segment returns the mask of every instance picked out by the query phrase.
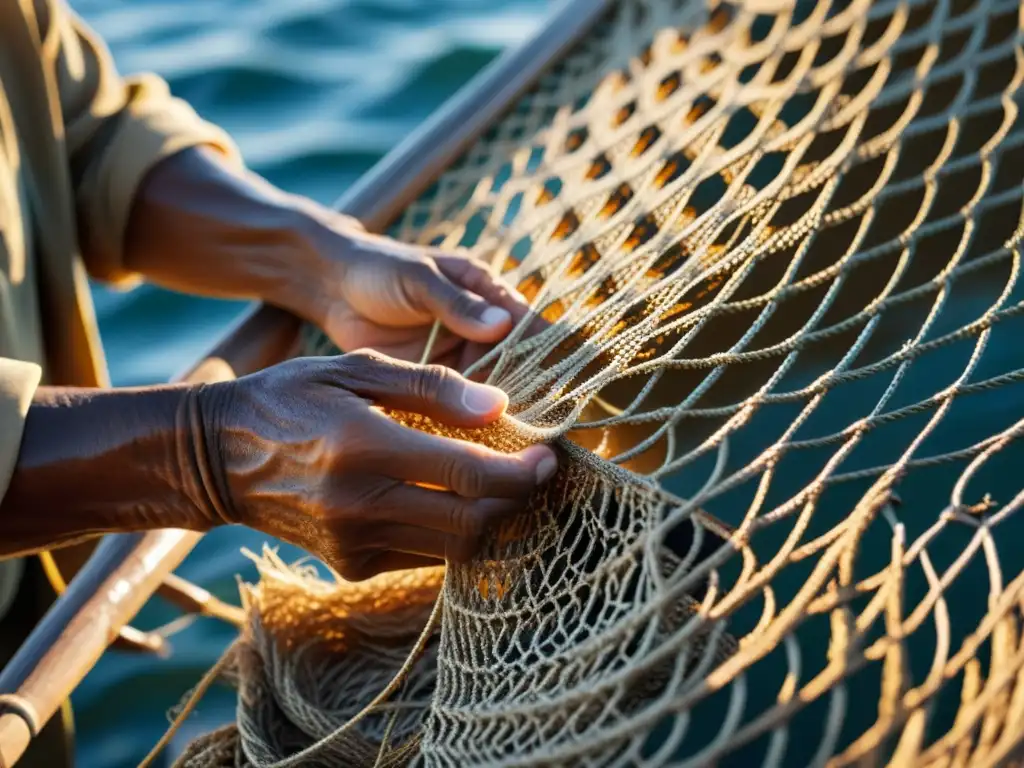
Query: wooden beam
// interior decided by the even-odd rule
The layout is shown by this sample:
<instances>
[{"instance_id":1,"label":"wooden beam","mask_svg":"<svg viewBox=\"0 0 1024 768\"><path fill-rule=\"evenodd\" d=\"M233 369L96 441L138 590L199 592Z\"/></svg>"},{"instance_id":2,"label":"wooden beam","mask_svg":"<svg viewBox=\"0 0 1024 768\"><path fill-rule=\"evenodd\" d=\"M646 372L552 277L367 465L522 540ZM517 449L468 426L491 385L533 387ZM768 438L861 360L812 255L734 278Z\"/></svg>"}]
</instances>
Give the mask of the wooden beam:
<instances>
[{"instance_id":1,"label":"wooden beam","mask_svg":"<svg viewBox=\"0 0 1024 768\"><path fill-rule=\"evenodd\" d=\"M148 533L107 536L0 674L0 768L15 765L33 735L45 724L103 654L123 626L129 622L201 537L186 531L166 530ZM360 220L369 230L382 230L411 201L428 187L463 150L506 111L551 65L559 60L602 17L612 0L567 0L529 41L501 56L475 78L407 140L394 149L339 201L338 209ZM231 329L209 355L176 380L197 383L230 379L276 363L294 354L300 322L285 312L260 304Z\"/></svg>"}]
</instances>

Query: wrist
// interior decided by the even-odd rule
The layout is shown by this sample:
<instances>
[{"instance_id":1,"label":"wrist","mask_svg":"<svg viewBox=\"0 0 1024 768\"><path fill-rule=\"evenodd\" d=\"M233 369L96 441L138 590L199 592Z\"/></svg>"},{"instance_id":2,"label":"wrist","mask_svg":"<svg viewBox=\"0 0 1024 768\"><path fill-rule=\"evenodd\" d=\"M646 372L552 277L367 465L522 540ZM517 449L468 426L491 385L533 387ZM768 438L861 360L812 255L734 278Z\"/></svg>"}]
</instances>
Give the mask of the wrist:
<instances>
[{"instance_id":1,"label":"wrist","mask_svg":"<svg viewBox=\"0 0 1024 768\"><path fill-rule=\"evenodd\" d=\"M286 276L276 284L267 301L307 321L323 327L331 310L340 299L339 290L345 279L345 260L348 238L345 229L358 227L358 223L302 198L294 200L289 211L281 217L287 222L289 247L284 255Z\"/></svg>"},{"instance_id":2,"label":"wrist","mask_svg":"<svg viewBox=\"0 0 1024 768\"><path fill-rule=\"evenodd\" d=\"M193 388L187 393L179 413L179 465L184 469L183 473L192 505L213 526L221 524L236 524L242 522L230 485L225 460L230 450L226 443L231 432L228 418L234 398L235 381L226 381Z\"/></svg>"},{"instance_id":3,"label":"wrist","mask_svg":"<svg viewBox=\"0 0 1024 768\"><path fill-rule=\"evenodd\" d=\"M0 546L6 555L66 544L98 534L168 528L208 529L216 522L199 502L188 465L180 460L187 454L190 438L183 416L194 390L185 385L116 390L41 388L28 412L17 465L0 508Z\"/></svg>"},{"instance_id":4,"label":"wrist","mask_svg":"<svg viewBox=\"0 0 1024 768\"><path fill-rule=\"evenodd\" d=\"M146 277L150 282L183 292L226 298L265 301L301 315L307 314L317 281L325 280L325 261L317 249L321 231L333 213L314 202L278 189L257 175L230 167L209 150L184 150L155 167L144 180L134 202L125 239L125 267Z\"/></svg>"}]
</instances>

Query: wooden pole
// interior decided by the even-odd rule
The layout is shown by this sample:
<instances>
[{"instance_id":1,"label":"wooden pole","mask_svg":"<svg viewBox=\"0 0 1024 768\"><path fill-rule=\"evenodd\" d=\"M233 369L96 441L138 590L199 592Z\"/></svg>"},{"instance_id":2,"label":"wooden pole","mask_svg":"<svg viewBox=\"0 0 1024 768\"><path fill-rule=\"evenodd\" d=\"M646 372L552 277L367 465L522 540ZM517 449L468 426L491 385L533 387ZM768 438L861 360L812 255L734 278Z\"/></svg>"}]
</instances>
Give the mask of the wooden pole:
<instances>
[{"instance_id":1,"label":"wooden pole","mask_svg":"<svg viewBox=\"0 0 1024 768\"><path fill-rule=\"evenodd\" d=\"M165 530L142 534L122 534L107 536L0 674L0 768L14 765L37 733L90 670L117 635L195 545L201 535L187 531ZM382 230L488 127L493 124L540 75L563 56L602 17L612 0L567 0L529 41L505 54L480 73L427 122L372 169L338 204L338 209L360 220L369 230ZM260 304L229 331L213 352L177 380L199 383L231 379L281 361L294 354L300 322L285 312Z\"/></svg>"}]
</instances>

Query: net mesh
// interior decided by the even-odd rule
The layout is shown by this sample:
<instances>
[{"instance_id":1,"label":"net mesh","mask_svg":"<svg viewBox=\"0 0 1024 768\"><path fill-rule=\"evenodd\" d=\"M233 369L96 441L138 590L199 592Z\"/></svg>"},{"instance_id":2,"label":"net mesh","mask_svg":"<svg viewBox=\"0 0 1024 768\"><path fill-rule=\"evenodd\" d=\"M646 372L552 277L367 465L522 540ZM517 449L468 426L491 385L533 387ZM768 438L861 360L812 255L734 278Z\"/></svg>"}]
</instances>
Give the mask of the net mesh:
<instances>
[{"instance_id":1,"label":"net mesh","mask_svg":"<svg viewBox=\"0 0 1024 768\"><path fill-rule=\"evenodd\" d=\"M504 388L512 405L503 425L463 437L502 447L555 439L569 458L514 528L501 531L475 563L382 576L362 584L326 582L264 554L260 582L244 591L251 623L232 650L230 673L239 688L238 723L194 742L179 762L187 766L348 765L991 765L1011 758L1024 730L1024 559L1019 554L1023 422L1020 264L1024 160L1022 16L1017 0L848 0L833 2L624 0L394 223L391 234L409 242L468 247L518 286L549 325L529 332L526 321L469 372ZM307 352L332 352L322 336L310 331ZM442 427L397 413L422 430Z\"/></svg>"}]
</instances>

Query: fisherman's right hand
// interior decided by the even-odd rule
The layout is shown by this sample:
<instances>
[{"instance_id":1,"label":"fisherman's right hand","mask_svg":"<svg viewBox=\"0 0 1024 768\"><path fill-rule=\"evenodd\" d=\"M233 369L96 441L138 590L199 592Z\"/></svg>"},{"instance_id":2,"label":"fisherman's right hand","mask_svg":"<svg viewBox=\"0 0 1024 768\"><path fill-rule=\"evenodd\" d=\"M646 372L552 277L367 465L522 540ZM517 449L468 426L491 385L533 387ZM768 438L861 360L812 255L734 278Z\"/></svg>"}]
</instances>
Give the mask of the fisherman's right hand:
<instances>
[{"instance_id":1,"label":"fisherman's right hand","mask_svg":"<svg viewBox=\"0 0 1024 768\"><path fill-rule=\"evenodd\" d=\"M556 459L552 449L540 445L506 455L472 443L430 435L401 425L381 412L380 406L419 413L454 427L482 427L500 418L508 403L501 390L471 381L442 366L416 366L375 353L362 351L334 357L296 359L237 380L205 386L195 395L196 459L203 503L226 522L244 524L307 549L349 580L362 580L383 571L472 558L489 528L523 510L531 493L555 473Z\"/></svg>"}]
</instances>

